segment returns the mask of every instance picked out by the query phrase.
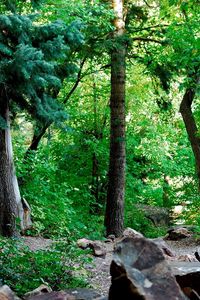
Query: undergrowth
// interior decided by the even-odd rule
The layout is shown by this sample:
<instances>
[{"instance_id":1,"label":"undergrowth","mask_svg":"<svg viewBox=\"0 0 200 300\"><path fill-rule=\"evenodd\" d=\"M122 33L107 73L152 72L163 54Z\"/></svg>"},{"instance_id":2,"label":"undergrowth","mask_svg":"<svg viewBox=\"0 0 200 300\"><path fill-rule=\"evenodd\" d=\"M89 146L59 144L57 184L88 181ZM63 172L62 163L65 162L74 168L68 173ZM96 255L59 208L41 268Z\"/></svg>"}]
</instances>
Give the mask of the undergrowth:
<instances>
[{"instance_id":1,"label":"undergrowth","mask_svg":"<svg viewBox=\"0 0 200 300\"><path fill-rule=\"evenodd\" d=\"M34 289L43 284L49 285L54 291L68 288L85 287L87 286L86 276L81 277L77 275L83 268L83 263L90 259L82 255L75 245L71 244L66 240L56 242L47 250L32 251L23 244L22 240L12 239L0 238L0 277L3 281L3 284L7 284L14 291L20 296L24 295L25 293Z\"/></svg>"}]
</instances>

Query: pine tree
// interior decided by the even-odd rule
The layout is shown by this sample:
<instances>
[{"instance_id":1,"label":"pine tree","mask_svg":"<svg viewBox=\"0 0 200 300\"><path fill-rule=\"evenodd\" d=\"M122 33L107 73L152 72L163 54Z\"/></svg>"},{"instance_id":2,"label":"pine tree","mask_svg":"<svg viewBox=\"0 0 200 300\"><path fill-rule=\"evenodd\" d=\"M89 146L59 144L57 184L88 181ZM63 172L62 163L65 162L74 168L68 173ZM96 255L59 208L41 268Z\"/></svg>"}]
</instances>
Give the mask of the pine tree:
<instances>
[{"instance_id":1,"label":"pine tree","mask_svg":"<svg viewBox=\"0 0 200 300\"><path fill-rule=\"evenodd\" d=\"M56 100L54 96L58 94L62 84L62 80L66 77L71 68L70 55L73 50L80 46L83 40L80 30L81 23L75 22L67 26L64 22L60 21L44 24L37 22L36 16L31 15L19 14L22 9L21 1L5 1L0 6L0 11L5 13L0 15L0 234L7 236L12 236L16 234L16 217L20 215L21 208L21 203L19 189L14 169L12 155L12 149L9 119L9 111L14 103L22 109L26 110L35 118L40 121L52 122L53 121L60 122L66 117L62 107ZM21 226L23 229L23 223L21 219ZM31 1L35 3L38 1Z\"/></svg>"}]
</instances>

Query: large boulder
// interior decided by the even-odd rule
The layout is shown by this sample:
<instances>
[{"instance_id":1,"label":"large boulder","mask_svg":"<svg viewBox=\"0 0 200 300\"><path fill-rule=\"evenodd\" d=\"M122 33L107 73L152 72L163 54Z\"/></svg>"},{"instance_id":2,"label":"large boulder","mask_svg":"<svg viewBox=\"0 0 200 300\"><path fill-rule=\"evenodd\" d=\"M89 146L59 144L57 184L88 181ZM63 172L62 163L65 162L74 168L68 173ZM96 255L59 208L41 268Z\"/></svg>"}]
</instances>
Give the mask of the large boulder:
<instances>
[{"instance_id":1,"label":"large boulder","mask_svg":"<svg viewBox=\"0 0 200 300\"><path fill-rule=\"evenodd\" d=\"M109 292L109 300L123 300L121 299L132 300L181 300L188 299L183 293L176 281L166 260L165 259L163 254L156 244L149 240L142 237L129 238L129 237L124 239L117 244L114 251L113 260L111 264L111 269L112 283Z\"/></svg>"},{"instance_id":2,"label":"large boulder","mask_svg":"<svg viewBox=\"0 0 200 300\"><path fill-rule=\"evenodd\" d=\"M123 232L122 236L125 237L134 237L132 238L139 237L144 237L143 234L142 234L139 232L129 227L127 227Z\"/></svg>"},{"instance_id":3,"label":"large boulder","mask_svg":"<svg viewBox=\"0 0 200 300\"><path fill-rule=\"evenodd\" d=\"M4 286L0 287L0 300L20 300L10 288L10 287L6 285L2 285Z\"/></svg>"},{"instance_id":4,"label":"large boulder","mask_svg":"<svg viewBox=\"0 0 200 300\"><path fill-rule=\"evenodd\" d=\"M181 227L177 226L179 227L175 227L168 230L168 233L166 237L164 238L167 240L171 240L175 241L180 240L182 239L191 237L193 233L192 234L191 230L185 227Z\"/></svg>"},{"instance_id":5,"label":"large boulder","mask_svg":"<svg viewBox=\"0 0 200 300\"><path fill-rule=\"evenodd\" d=\"M149 220L156 226L169 226L171 222L170 210L168 208L142 204L139 204L135 205L135 208L143 213L145 217Z\"/></svg>"},{"instance_id":6,"label":"large boulder","mask_svg":"<svg viewBox=\"0 0 200 300\"><path fill-rule=\"evenodd\" d=\"M169 264L176 279L181 288L184 292L189 298L190 299L200 299L200 263L198 262L192 262L184 261L186 262L178 261L170 261Z\"/></svg>"},{"instance_id":7,"label":"large boulder","mask_svg":"<svg viewBox=\"0 0 200 300\"><path fill-rule=\"evenodd\" d=\"M171 258L175 258L175 254L169 246L163 239L164 238L155 238L150 240L154 243L155 243L162 252L163 253L165 258L169 259Z\"/></svg>"}]
</instances>

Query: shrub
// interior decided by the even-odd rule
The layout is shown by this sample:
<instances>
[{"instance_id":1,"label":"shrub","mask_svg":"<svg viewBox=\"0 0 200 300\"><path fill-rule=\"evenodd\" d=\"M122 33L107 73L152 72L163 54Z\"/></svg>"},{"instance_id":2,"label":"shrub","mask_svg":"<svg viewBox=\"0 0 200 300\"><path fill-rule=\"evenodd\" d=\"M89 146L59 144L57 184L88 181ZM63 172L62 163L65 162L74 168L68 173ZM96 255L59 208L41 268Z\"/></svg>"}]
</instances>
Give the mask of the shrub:
<instances>
[{"instance_id":1,"label":"shrub","mask_svg":"<svg viewBox=\"0 0 200 300\"><path fill-rule=\"evenodd\" d=\"M3 283L8 285L20 296L29 291L33 290L43 283L47 284L54 290L58 290L66 288L79 287L85 287L87 284L85 279L72 275L74 270L81 267L80 261L85 259L80 255L79 250L72 245L65 241L55 243L49 250L30 251L20 240L13 240L2 238L0 238L0 277L3 281ZM79 255L79 261L77 258Z\"/></svg>"}]
</instances>

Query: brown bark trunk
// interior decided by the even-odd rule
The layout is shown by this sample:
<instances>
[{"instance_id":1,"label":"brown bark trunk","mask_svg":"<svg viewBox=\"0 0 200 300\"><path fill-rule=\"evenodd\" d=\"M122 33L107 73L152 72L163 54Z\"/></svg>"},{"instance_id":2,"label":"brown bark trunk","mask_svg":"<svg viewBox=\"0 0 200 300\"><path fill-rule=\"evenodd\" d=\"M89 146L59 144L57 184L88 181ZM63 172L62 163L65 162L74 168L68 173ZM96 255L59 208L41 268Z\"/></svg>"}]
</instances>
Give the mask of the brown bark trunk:
<instances>
[{"instance_id":1,"label":"brown bark trunk","mask_svg":"<svg viewBox=\"0 0 200 300\"><path fill-rule=\"evenodd\" d=\"M31 151L37 151L39 144L41 140L45 134L47 129L49 128L52 123L53 122L49 122L45 124L44 124L40 127L39 128L35 128L34 131L33 137L31 143L24 156L24 159L28 158L29 154L33 152Z\"/></svg>"},{"instance_id":2,"label":"brown bark trunk","mask_svg":"<svg viewBox=\"0 0 200 300\"><path fill-rule=\"evenodd\" d=\"M126 47L123 41L124 29L125 26L123 18L123 1L112 0L112 4L116 17L114 23L116 30L114 35L117 42L117 44L113 47L111 55L111 96L110 100L111 116L110 139L110 155L108 179L108 185L106 209L105 221L106 231L106 235L113 234L117 237L122 234L124 226L124 199L125 177L125 67Z\"/></svg>"},{"instance_id":3,"label":"brown bark trunk","mask_svg":"<svg viewBox=\"0 0 200 300\"><path fill-rule=\"evenodd\" d=\"M0 234L4 236L8 236L9 237L17 235L16 223L16 219L18 215L17 194L20 196L16 177L14 173L14 169L12 155L12 147L10 137L9 117L9 113L8 104L6 100L0 97L0 115L6 122L8 128L0 128Z\"/></svg>"},{"instance_id":4,"label":"brown bark trunk","mask_svg":"<svg viewBox=\"0 0 200 300\"><path fill-rule=\"evenodd\" d=\"M198 188L200 192L200 139L198 135L198 129L191 108L193 100L195 96L195 92L192 88L188 88L185 93L182 100L180 107L180 112L182 116L191 145L195 160L195 164L198 181Z\"/></svg>"},{"instance_id":5,"label":"brown bark trunk","mask_svg":"<svg viewBox=\"0 0 200 300\"><path fill-rule=\"evenodd\" d=\"M95 201L91 206L91 212L94 213L99 213L100 211L100 209L99 204L100 206L99 199L99 179L98 164L98 160L96 156L96 153L93 153L92 162L92 174L91 193L94 197Z\"/></svg>"},{"instance_id":6,"label":"brown bark trunk","mask_svg":"<svg viewBox=\"0 0 200 300\"><path fill-rule=\"evenodd\" d=\"M164 174L163 190L163 207L169 208L171 205L169 195L170 187L169 180L169 176L165 175Z\"/></svg>"}]
</instances>

